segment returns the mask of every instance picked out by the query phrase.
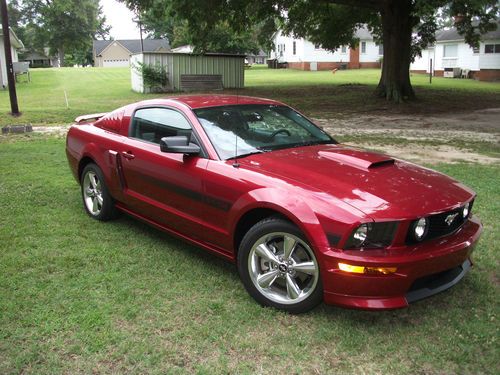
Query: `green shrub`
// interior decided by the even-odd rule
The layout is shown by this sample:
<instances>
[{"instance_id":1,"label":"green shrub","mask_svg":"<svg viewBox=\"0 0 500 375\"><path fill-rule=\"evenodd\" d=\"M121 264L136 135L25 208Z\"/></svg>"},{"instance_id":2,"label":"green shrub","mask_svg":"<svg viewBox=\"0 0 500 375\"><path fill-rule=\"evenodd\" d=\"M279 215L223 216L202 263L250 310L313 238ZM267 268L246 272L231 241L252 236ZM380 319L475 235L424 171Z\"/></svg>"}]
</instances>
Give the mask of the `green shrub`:
<instances>
[{"instance_id":1,"label":"green shrub","mask_svg":"<svg viewBox=\"0 0 500 375\"><path fill-rule=\"evenodd\" d=\"M151 65L140 62L138 62L138 66L133 67L141 74L143 78L144 86L149 88L153 91L164 91L166 87L168 82L168 78L167 73L165 67L159 64Z\"/></svg>"}]
</instances>

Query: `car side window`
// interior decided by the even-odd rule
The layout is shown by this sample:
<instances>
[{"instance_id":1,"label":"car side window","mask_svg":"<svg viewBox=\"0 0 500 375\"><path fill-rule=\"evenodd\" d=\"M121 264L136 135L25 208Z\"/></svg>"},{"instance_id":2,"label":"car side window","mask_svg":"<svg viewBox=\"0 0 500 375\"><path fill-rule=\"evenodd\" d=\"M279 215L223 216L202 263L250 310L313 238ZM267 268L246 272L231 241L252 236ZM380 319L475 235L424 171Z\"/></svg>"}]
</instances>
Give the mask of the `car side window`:
<instances>
[{"instance_id":1,"label":"car side window","mask_svg":"<svg viewBox=\"0 0 500 375\"><path fill-rule=\"evenodd\" d=\"M162 137L185 135L189 137L191 135L192 129L190 124L182 114L174 110L166 108L144 108L136 111L133 118L130 134L131 137L158 144L159 144Z\"/></svg>"}]
</instances>

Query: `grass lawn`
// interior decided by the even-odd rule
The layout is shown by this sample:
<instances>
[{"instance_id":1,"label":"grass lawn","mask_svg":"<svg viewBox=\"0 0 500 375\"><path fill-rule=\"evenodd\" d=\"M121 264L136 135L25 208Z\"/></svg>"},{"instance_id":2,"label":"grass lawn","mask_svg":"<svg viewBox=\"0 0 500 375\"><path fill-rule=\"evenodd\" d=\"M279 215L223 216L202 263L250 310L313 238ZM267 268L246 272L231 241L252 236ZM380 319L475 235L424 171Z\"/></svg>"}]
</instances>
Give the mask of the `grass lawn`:
<instances>
[{"instance_id":1,"label":"grass lawn","mask_svg":"<svg viewBox=\"0 0 500 375\"><path fill-rule=\"evenodd\" d=\"M499 167L468 164L434 166L471 186L479 193L474 209L486 225L484 234L474 254L475 267L459 285L444 293L413 305L407 309L387 312L363 312L321 305L306 315L295 316L259 307L246 293L233 266L200 250L124 216L113 222L103 223L90 219L83 210L78 186L70 174L64 151L64 138L32 136L28 137L5 137L0 146L0 374L117 373L157 374L174 373L391 373L396 374L499 373L499 276L500 226L497 215L500 211Z\"/></svg>"},{"instance_id":2,"label":"grass lawn","mask_svg":"<svg viewBox=\"0 0 500 375\"><path fill-rule=\"evenodd\" d=\"M295 316L259 307L244 290L233 265L123 215L117 221L102 223L91 219L84 213L78 185L71 176L64 151L64 138L31 134L0 137L0 374L119 373L145 374L186 373L296 373L487 374L500 374L499 316L500 186L500 165L439 164L432 167L453 176L474 189L479 194L473 209L484 222L484 233L474 253L474 268L459 285L444 293L412 305L408 309L384 312L364 312L322 305L307 314ZM246 88L238 93L280 99L311 115L324 118L383 110L387 113L438 113L500 106L500 85L466 80L436 79L430 87L423 75L412 78L420 99L408 105L394 105L372 98L379 70L340 71L336 73L257 69L246 70ZM64 69L33 69L33 83L17 85L22 117L14 119L9 116L8 92L0 91L0 126L17 123L64 124L81 114L111 110L121 105L153 96L131 93L128 69ZM467 143L475 152L486 152L483 145ZM392 138L374 139L378 143L401 142ZM64 89L68 95L69 109L65 105ZM357 137L347 136L344 140L356 141Z\"/></svg>"},{"instance_id":3,"label":"grass lawn","mask_svg":"<svg viewBox=\"0 0 500 375\"><path fill-rule=\"evenodd\" d=\"M374 97L373 92L381 71L368 69L337 71L336 75L328 71L310 72L291 70L273 70L257 67L245 71L245 90L226 90L226 92L267 97L281 100L296 107L307 114L334 117L361 111L366 112L383 110L396 113L435 113L500 106L500 83L493 83L454 79L434 78L432 85L428 85L428 77L421 75L413 75L412 80L418 95L418 100L406 105L394 105ZM66 124L72 122L78 115L90 113L110 111L122 105L159 95L145 95L132 92L130 82L130 72L128 68L62 68L58 69L32 69L32 83L21 83L17 84L19 103L22 116L16 119L9 116L10 107L8 91L0 89L0 126L15 124ZM66 108L65 91L70 107Z\"/></svg>"}]
</instances>

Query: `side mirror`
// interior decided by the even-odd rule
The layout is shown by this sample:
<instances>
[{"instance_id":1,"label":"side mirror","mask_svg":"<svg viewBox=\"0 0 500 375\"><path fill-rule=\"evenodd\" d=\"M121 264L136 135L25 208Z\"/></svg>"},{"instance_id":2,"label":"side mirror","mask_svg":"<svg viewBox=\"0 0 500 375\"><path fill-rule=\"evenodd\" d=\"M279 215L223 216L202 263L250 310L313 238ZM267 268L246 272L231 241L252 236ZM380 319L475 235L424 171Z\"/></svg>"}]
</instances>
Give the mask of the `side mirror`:
<instances>
[{"instance_id":1,"label":"side mirror","mask_svg":"<svg viewBox=\"0 0 500 375\"><path fill-rule=\"evenodd\" d=\"M200 153L200 148L198 145L189 142L189 138L186 136L173 136L169 137L165 137L161 138L160 145L160 149L162 152L175 153L179 153L191 155L196 155Z\"/></svg>"}]
</instances>

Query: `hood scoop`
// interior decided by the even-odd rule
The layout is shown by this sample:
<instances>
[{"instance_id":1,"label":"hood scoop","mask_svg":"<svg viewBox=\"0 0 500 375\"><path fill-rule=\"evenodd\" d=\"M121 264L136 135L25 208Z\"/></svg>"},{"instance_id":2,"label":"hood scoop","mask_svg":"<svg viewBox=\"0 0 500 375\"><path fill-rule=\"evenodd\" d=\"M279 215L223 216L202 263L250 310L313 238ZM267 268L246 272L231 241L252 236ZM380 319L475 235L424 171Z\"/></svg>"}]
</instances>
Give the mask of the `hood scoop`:
<instances>
[{"instance_id":1,"label":"hood scoop","mask_svg":"<svg viewBox=\"0 0 500 375\"><path fill-rule=\"evenodd\" d=\"M318 151L319 156L339 163L349 165L360 169L367 170L373 169L394 164L394 159L386 155L363 151L359 151L352 149L342 149L334 152L330 151Z\"/></svg>"}]
</instances>

